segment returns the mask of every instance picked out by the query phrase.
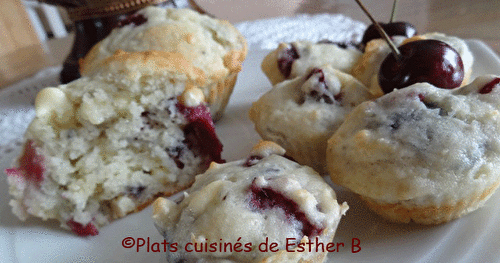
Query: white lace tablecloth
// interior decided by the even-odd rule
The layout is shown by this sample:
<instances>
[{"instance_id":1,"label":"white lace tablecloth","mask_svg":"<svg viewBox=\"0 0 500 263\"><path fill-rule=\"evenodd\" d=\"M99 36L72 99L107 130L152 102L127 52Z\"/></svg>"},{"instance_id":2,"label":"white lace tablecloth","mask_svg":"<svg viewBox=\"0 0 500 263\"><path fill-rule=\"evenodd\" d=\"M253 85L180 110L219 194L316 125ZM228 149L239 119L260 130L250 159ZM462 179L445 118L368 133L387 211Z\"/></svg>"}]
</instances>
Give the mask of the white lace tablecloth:
<instances>
[{"instance_id":1,"label":"white lace tablecloth","mask_svg":"<svg viewBox=\"0 0 500 263\"><path fill-rule=\"evenodd\" d=\"M360 40L366 26L362 23L351 19L340 14L331 14L309 15L304 14L291 17L284 17L245 22L240 23L235 25L247 39L250 49L273 49L281 42L290 42L298 40L304 40L317 41L327 39L340 42L356 41ZM35 115L33 105L37 93L41 88L59 85L59 73L62 67L53 67L43 70L34 76L1 90L0 95L0 163L7 154L19 149L24 132Z\"/></svg>"}]
</instances>

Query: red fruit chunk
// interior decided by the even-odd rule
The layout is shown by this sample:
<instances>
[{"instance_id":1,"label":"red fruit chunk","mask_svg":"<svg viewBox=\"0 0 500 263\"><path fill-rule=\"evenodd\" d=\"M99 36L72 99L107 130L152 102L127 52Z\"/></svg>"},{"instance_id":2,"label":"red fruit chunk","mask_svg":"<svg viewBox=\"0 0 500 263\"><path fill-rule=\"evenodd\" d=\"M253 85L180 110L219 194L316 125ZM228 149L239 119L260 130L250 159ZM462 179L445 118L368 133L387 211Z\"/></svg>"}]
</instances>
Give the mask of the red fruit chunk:
<instances>
[{"instance_id":1,"label":"red fruit chunk","mask_svg":"<svg viewBox=\"0 0 500 263\"><path fill-rule=\"evenodd\" d=\"M278 58L277 62L278 64L278 68L285 78L289 77L291 73L293 62L300 57L297 50L293 44L291 44L289 49L286 49L282 51L278 54Z\"/></svg>"},{"instance_id":2,"label":"red fruit chunk","mask_svg":"<svg viewBox=\"0 0 500 263\"><path fill-rule=\"evenodd\" d=\"M135 24L133 25L138 26L147 22L147 18L146 18L141 14L133 14L126 17L126 18L118 22L117 26L121 28L122 27L131 24Z\"/></svg>"},{"instance_id":3,"label":"red fruit chunk","mask_svg":"<svg viewBox=\"0 0 500 263\"><path fill-rule=\"evenodd\" d=\"M398 60L391 53L385 58L381 65L379 73L379 83L384 93L388 93L395 89L400 89L419 82L426 82L440 88L451 89L459 87L463 81L464 75L463 62L458 52L447 44L441 41L431 40L425 40L413 41L403 45L398 48L401 54Z\"/></svg>"},{"instance_id":4,"label":"red fruit chunk","mask_svg":"<svg viewBox=\"0 0 500 263\"><path fill-rule=\"evenodd\" d=\"M245 167L250 167L254 165L260 160L263 158L261 156L257 156L253 155L253 156L248 157L246 161L243 165Z\"/></svg>"},{"instance_id":5,"label":"red fruit chunk","mask_svg":"<svg viewBox=\"0 0 500 263\"><path fill-rule=\"evenodd\" d=\"M313 86L311 91L307 95L313 98L318 102L324 102L328 104L333 104L335 100L336 101L340 101L342 98L342 94L340 93L334 95L329 88L325 81L325 75L322 69L317 68L313 68L307 77L308 79L314 76L318 77L318 81L317 85Z\"/></svg>"},{"instance_id":6,"label":"red fruit chunk","mask_svg":"<svg viewBox=\"0 0 500 263\"><path fill-rule=\"evenodd\" d=\"M325 80L325 78L323 70L319 68L313 68L307 77L307 79L311 78L312 76L316 74L320 74L319 78L318 79L319 82L324 82Z\"/></svg>"},{"instance_id":7,"label":"red fruit chunk","mask_svg":"<svg viewBox=\"0 0 500 263\"><path fill-rule=\"evenodd\" d=\"M78 223L73 220L71 220L67 222L67 224L71 229L73 232L79 236L95 236L99 234L99 233L96 227L91 223L86 224L88 225L83 226L82 224Z\"/></svg>"},{"instance_id":8,"label":"red fruit chunk","mask_svg":"<svg viewBox=\"0 0 500 263\"><path fill-rule=\"evenodd\" d=\"M488 83L479 90L479 93L482 94L486 94L490 93L493 89L494 88L500 83L500 78L495 78L495 79Z\"/></svg>"},{"instance_id":9,"label":"red fruit chunk","mask_svg":"<svg viewBox=\"0 0 500 263\"><path fill-rule=\"evenodd\" d=\"M196 149L201 152L201 154L208 156L210 160L219 163L224 163L225 161L221 158L221 154L223 146L217 136L210 112L206 106L202 104L195 107L187 107L180 103L177 103L176 106L179 112L186 118L189 123L184 129L184 132L188 141L188 144L191 149Z\"/></svg>"},{"instance_id":10,"label":"red fruit chunk","mask_svg":"<svg viewBox=\"0 0 500 263\"><path fill-rule=\"evenodd\" d=\"M35 145L33 141L30 140L26 142L23 153L19 160L19 167L15 168L9 168L5 170L7 175L20 177L32 182L40 183L43 179L43 174L45 170L43 163L44 159L42 155L37 154Z\"/></svg>"},{"instance_id":11,"label":"red fruit chunk","mask_svg":"<svg viewBox=\"0 0 500 263\"><path fill-rule=\"evenodd\" d=\"M253 208L263 210L277 208L283 209L286 215L288 220L294 219L302 223L302 232L304 236L312 237L322 234L323 228L313 225L307 218L304 212L300 211L298 204L281 193L276 191L270 187L262 188L253 183L250 187L251 195L250 204Z\"/></svg>"}]
</instances>

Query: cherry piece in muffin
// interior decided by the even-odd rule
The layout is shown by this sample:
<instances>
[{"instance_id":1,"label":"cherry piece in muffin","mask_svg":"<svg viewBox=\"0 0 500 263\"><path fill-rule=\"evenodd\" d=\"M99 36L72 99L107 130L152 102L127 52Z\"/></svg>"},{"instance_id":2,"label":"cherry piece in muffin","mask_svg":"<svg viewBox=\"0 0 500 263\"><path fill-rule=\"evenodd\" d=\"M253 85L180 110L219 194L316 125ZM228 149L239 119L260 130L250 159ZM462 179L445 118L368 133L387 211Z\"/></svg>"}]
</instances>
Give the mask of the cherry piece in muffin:
<instances>
[{"instance_id":1,"label":"cherry piece in muffin","mask_svg":"<svg viewBox=\"0 0 500 263\"><path fill-rule=\"evenodd\" d=\"M154 204L153 218L158 230L168 242L178 242L181 248L190 242L195 246L220 242L236 244L238 242L242 244L241 249L228 250L224 253L216 253L209 251L187 252L183 250L167 253L167 260L171 262L211 260L217 262L228 260L239 262L288 262L292 257L294 262L323 262L326 258L326 251L316 250L291 253L299 243L312 240L323 243L331 242L339 221L348 208L346 204L338 204L334 192L315 171L308 167L300 165L284 157L284 149L273 143L264 141L256 145L249 154L249 158L223 164L212 164L206 172L197 176L194 184L186 193L183 200L177 203L164 198L157 199ZM265 241L277 244L278 252L264 252L259 250L258 245ZM253 166L245 165L250 159L254 159ZM287 242L295 245L286 247Z\"/></svg>"},{"instance_id":2,"label":"cherry piece in muffin","mask_svg":"<svg viewBox=\"0 0 500 263\"><path fill-rule=\"evenodd\" d=\"M202 91L189 85L190 79L188 66L184 74L170 74L170 67L174 67L172 60L183 62L180 58L154 56L158 63L152 70L144 60L150 53L123 54L122 59L110 63L108 71L93 77L84 77L66 85L43 89L37 96L35 103L36 116L26 132L24 150L12 168L6 170L11 198L10 203L13 213L22 220L32 216L47 220L58 220L62 227L82 236L97 235L101 227L112 221L142 209L150 204L158 195L170 195L188 187L193 183L195 175L204 172L211 162L224 162L221 158L222 146L218 138ZM133 69L126 66L137 63L146 63ZM166 68L156 67L163 64ZM135 78L139 74L143 78Z\"/></svg>"}]
</instances>

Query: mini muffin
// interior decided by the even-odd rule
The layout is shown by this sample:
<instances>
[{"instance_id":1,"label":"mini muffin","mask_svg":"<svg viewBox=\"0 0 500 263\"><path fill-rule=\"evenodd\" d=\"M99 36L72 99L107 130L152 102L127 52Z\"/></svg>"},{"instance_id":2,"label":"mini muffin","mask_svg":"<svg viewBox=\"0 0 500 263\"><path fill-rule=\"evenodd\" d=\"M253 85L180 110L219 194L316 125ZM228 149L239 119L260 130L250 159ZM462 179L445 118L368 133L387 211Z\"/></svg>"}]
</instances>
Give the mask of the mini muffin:
<instances>
[{"instance_id":1,"label":"mini muffin","mask_svg":"<svg viewBox=\"0 0 500 263\"><path fill-rule=\"evenodd\" d=\"M326 246L333 239L338 223L348 208L347 204L338 205L333 189L310 167L303 166L283 157L284 149L271 142L262 142L255 146L247 159L223 164L213 164L206 173L197 176L194 184L187 192L182 200L177 203L161 197L155 201L153 219L159 231L170 244L176 243L177 251L167 253L167 262L323 262L327 256ZM264 247L259 245L266 242L269 249L272 243L277 243L272 251L263 252ZM323 249L314 245L320 243L324 244ZM306 245L308 241L312 241L312 246Z\"/></svg>"},{"instance_id":2,"label":"mini muffin","mask_svg":"<svg viewBox=\"0 0 500 263\"><path fill-rule=\"evenodd\" d=\"M245 39L237 29L228 22L215 19L188 9L169 9L150 6L123 20L108 36L93 47L82 61L81 66L81 72L84 77L100 71L102 63L109 57L113 56L120 50L128 52L149 51L162 51L176 53L184 57L191 65L199 70L201 75L199 86L203 91L211 110L213 119L219 119L227 104L236 81L237 75L247 54L247 47Z\"/></svg>"},{"instance_id":3,"label":"mini muffin","mask_svg":"<svg viewBox=\"0 0 500 263\"><path fill-rule=\"evenodd\" d=\"M352 69L351 74L366 86L369 87L371 93L376 96L382 96L384 93L380 87L378 80L378 74L382 63L387 56L391 54L391 50L390 48L384 39L374 39L367 43L363 55ZM391 38L397 46L403 45L409 42L417 40L432 39L442 41L449 45L458 52L462 60L464 68L464 78L462 85L469 83L469 80L472 73L473 57L465 41L459 38L439 33L426 33L428 34L418 35L411 38L407 38L400 36L395 36Z\"/></svg>"},{"instance_id":4,"label":"mini muffin","mask_svg":"<svg viewBox=\"0 0 500 263\"><path fill-rule=\"evenodd\" d=\"M326 170L325 154L326 148L326 143L343 121L346 115L356 106L362 102L372 98L367 88L351 76L328 66L313 69L305 75L277 84L257 101L253 103L249 113L250 118L254 124L257 131L263 139L272 141L277 143L286 149L288 155L301 164L310 166L323 175Z\"/></svg>"},{"instance_id":5,"label":"mini muffin","mask_svg":"<svg viewBox=\"0 0 500 263\"><path fill-rule=\"evenodd\" d=\"M108 61L102 72L91 77L83 77L68 84L44 89L38 93L35 104L36 116L26 132L24 149L13 168L6 170L13 213L23 220L30 216L58 220L63 228L70 229L77 234L83 236L98 234L98 228L113 220L139 210L151 203L157 195L175 193L188 187L194 182L194 176L206 170L212 161L221 162L222 146L216 135L210 113L204 102L202 91L193 87L198 72L177 54L157 52L122 53L120 60Z\"/></svg>"},{"instance_id":6,"label":"mini muffin","mask_svg":"<svg viewBox=\"0 0 500 263\"><path fill-rule=\"evenodd\" d=\"M436 224L446 222L469 213L482 206L498 187L500 174L500 78L493 76L482 76L465 86L451 90L440 89L426 83L418 83L385 95L374 101L362 103L349 116L328 142L327 157L328 169L333 182L347 188L360 195L374 211L393 221L408 223L412 221L424 224Z\"/></svg>"},{"instance_id":7,"label":"mini muffin","mask_svg":"<svg viewBox=\"0 0 500 263\"><path fill-rule=\"evenodd\" d=\"M290 43L280 43L277 49L270 52L264 59L261 65L262 70L273 85L288 79L292 79L305 74L309 72L311 68L327 65L344 72L349 73L354 65L361 56L362 53L356 48L354 44L336 43L326 41L315 43L307 41L298 41Z\"/></svg>"}]
</instances>

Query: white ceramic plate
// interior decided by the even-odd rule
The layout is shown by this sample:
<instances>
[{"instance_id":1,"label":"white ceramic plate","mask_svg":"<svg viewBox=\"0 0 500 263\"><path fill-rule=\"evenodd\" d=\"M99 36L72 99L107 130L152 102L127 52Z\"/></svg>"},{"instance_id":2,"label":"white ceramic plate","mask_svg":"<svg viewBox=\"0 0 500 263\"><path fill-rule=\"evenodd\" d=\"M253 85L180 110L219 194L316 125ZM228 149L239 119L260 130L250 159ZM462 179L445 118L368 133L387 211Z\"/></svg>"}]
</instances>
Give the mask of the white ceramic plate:
<instances>
[{"instance_id":1,"label":"white ceramic plate","mask_svg":"<svg viewBox=\"0 0 500 263\"><path fill-rule=\"evenodd\" d=\"M446 224L435 226L402 225L385 222L371 212L351 194L335 186L340 201L347 201L351 208L341 222L334 242L343 243L338 252L329 253L329 262L500 262L500 216L497 204L500 200L500 191L493 195L483 208L458 220ZM164 253L147 251L147 242L152 245L163 240L154 227L151 218L151 207L102 228L97 237L81 238L59 228L57 223L31 219L21 223L10 211L8 189L3 173L0 177L0 262L164 262ZM247 116L250 105L271 87L260 69L260 63L267 52L253 46L245 63L224 118L216 124L217 131L224 145L224 158L229 161L244 158L253 145L259 138ZM0 126L21 111L29 118L32 114L33 91L22 93L23 87L16 87L20 90L8 90L0 92ZM468 43L476 59L474 69L475 76L483 74L500 74L500 60L497 55L481 42L469 39ZM11 150L6 150L7 140L20 140L22 133L10 134L4 129L0 137L0 170L4 170L19 152L19 146L14 144ZM124 248L121 241L130 236L137 242L144 240L145 245L141 247ZM359 252L353 253L352 240L359 240L359 247L354 247L355 251L361 248ZM18 125L26 125L25 121Z\"/></svg>"}]
</instances>

